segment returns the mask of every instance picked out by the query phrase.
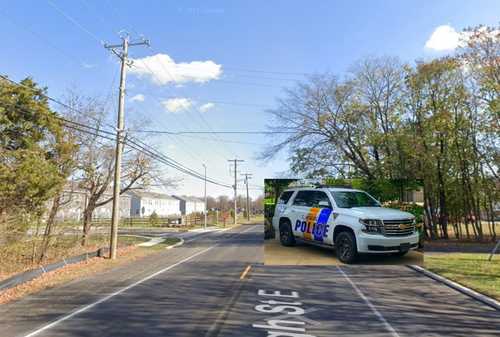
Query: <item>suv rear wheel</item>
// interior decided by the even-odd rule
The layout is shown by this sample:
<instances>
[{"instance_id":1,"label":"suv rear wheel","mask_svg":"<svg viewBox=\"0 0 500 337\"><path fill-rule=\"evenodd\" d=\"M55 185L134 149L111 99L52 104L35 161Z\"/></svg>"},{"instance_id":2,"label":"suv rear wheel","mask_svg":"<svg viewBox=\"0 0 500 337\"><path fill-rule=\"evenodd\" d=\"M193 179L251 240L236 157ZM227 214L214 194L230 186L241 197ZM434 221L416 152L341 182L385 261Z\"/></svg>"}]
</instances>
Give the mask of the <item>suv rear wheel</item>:
<instances>
[{"instance_id":1,"label":"suv rear wheel","mask_svg":"<svg viewBox=\"0 0 500 337\"><path fill-rule=\"evenodd\" d=\"M287 220L285 220L280 223L279 228L280 237L280 241L283 246L292 246L296 244L295 239L292 231L290 222Z\"/></svg>"},{"instance_id":2,"label":"suv rear wheel","mask_svg":"<svg viewBox=\"0 0 500 337\"><path fill-rule=\"evenodd\" d=\"M357 259L358 255L355 237L350 231L344 231L337 234L335 240L335 245L336 255L338 259L342 262L347 264L352 263Z\"/></svg>"}]
</instances>

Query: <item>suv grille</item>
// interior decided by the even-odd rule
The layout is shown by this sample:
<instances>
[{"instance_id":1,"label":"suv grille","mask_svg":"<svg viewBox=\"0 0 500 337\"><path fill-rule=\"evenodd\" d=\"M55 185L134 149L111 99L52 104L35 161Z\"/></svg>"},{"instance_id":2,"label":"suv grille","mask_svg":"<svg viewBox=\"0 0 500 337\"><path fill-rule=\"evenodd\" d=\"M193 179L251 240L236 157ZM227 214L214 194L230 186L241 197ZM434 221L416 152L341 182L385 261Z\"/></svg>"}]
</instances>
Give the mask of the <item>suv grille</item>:
<instances>
[{"instance_id":1,"label":"suv grille","mask_svg":"<svg viewBox=\"0 0 500 337\"><path fill-rule=\"evenodd\" d=\"M412 219L403 219L399 220L383 220L384 226L385 236L405 236L412 235L415 230L415 225Z\"/></svg>"}]
</instances>

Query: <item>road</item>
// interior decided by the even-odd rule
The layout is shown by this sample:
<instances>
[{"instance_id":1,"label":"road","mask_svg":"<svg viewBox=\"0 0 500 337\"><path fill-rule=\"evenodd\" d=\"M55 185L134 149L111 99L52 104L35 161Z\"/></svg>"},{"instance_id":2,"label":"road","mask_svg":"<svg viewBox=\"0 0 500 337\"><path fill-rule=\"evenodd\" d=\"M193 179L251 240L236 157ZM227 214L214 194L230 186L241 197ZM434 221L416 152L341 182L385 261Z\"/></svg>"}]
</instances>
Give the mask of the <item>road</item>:
<instances>
[{"instance_id":1,"label":"road","mask_svg":"<svg viewBox=\"0 0 500 337\"><path fill-rule=\"evenodd\" d=\"M296 245L291 247L286 247L280 244L278 239L265 240L264 247L264 265L309 265L322 266L343 265L336 257L334 250L330 248L326 248L302 242L297 241ZM391 265L423 265L423 253L418 251L410 251L404 257L393 256L386 254L379 255L371 254L361 255L359 258L359 264Z\"/></svg>"},{"instance_id":2,"label":"road","mask_svg":"<svg viewBox=\"0 0 500 337\"><path fill-rule=\"evenodd\" d=\"M181 336L222 336L293 336L297 337L328 336L500 336L500 313L493 309L413 271L404 266L267 266L263 264L263 225L246 225L223 232L208 233L187 240L183 246L156 254L109 271L26 297L20 301L0 306L0 333L1 337L20 336Z\"/></svg>"}]
</instances>

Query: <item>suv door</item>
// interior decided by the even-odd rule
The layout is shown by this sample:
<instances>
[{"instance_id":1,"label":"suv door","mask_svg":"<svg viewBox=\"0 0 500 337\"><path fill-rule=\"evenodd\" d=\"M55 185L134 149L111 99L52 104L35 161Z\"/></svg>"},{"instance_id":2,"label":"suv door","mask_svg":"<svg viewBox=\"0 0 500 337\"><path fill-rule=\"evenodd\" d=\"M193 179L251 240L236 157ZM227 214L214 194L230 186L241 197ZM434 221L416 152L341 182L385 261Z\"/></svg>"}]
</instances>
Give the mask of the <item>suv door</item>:
<instances>
[{"instance_id":1,"label":"suv door","mask_svg":"<svg viewBox=\"0 0 500 337\"><path fill-rule=\"evenodd\" d=\"M332 213L332 204L330 198L324 191L318 190L301 190L296 195L291 206L293 214L290 218L292 219L292 229L295 236L307 240L312 240L323 243L332 244L331 239L332 235L330 235L333 225L330 220L330 216Z\"/></svg>"},{"instance_id":2,"label":"suv door","mask_svg":"<svg viewBox=\"0 0 500 337\"><path fill-rule=\"evenodd\" d=\"M312 231L313 240L321 242L327 244L333 245L332 239L333 237L332 233L334 225L332 216L333 210L332 201L329 196L325 191L317 190L313 197L313 206L319 209L315 221L314 227Z\"/></svg>"},{"instance_id":3,"label":"suv door","mask_svg":"<svg viewBox=\"0 0 500 337\"><path fill-rule=\"evenodd\" d=\"M293 195L296 192L292 190L293 191L285 191L281 193L280 197L279 197L275 207L274 212L272 219L272 226L277 233L279 230L279 221L281 217L290 217L290 207L286 205L288 205L290 199Z\"/></svg>"},{"instance_id":4,"label":"suv door","mask_svg":"<svg viewBox=\"0 0 500 337\"><path fill-rule=\"evenodd\" d=\"M312 226L311 225L312 214L310 214L311 209L313 206L313 199L315 191L313 190L299 190L295 196L295 197L290 208L290 218L292 222L292 229L294 236L305 239L309 239L308 226Z\"/></svg>"}]
</instances>

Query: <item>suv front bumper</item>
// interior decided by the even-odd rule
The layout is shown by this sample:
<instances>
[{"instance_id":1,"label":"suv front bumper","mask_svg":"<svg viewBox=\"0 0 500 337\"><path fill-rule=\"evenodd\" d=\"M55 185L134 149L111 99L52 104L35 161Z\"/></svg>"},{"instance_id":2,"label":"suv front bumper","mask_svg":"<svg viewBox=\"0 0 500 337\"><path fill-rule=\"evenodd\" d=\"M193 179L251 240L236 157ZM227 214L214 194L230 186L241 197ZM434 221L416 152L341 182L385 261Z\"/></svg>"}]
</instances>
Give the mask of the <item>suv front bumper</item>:
<instances>
[{"instance_id":1,"label":"suv front bumper","mask_svg":"<svg viewBox=\"0 0 500 337\"><path fill-rule=\"evenodd\" d=\"M359 253L391 253L415 249L418 247L419 235L417 232L409 236L400 237L396 236L388 236L368 234L360 231L357 236L357 247Z\"/></svg>"}]
</instances>

